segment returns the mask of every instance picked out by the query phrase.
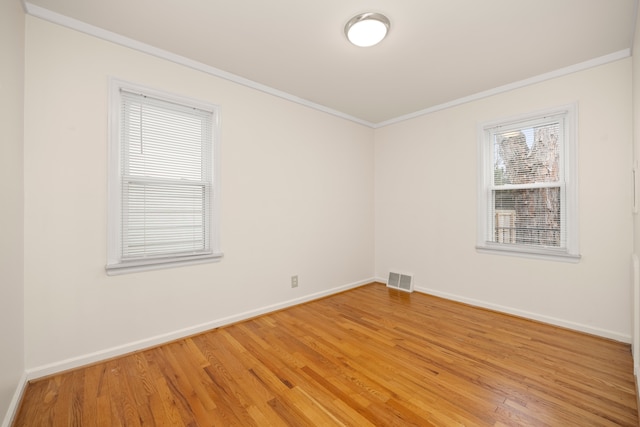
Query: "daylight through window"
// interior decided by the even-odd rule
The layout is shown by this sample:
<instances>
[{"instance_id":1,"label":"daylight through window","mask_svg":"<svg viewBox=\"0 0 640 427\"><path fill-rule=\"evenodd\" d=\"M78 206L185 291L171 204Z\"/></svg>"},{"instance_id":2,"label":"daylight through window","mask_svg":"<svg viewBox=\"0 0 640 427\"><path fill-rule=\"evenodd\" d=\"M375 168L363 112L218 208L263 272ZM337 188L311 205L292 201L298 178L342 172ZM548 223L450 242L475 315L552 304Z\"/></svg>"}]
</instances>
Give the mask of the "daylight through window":
<instances>
[{"instance_id":1,"label":"daylight through window","mask_svg":"<svg viewBox=\"0 0 640 427\"><path fill-rule=\"evenodd\" d=\"M573 123L573 109L558 111L500 123L493 123L483 126L480 144L481 169L479 203L480 215L478 248L524 254L552 256L577 256L577 237L575 229L575 157Z\"/></svg>"}]
</instances>

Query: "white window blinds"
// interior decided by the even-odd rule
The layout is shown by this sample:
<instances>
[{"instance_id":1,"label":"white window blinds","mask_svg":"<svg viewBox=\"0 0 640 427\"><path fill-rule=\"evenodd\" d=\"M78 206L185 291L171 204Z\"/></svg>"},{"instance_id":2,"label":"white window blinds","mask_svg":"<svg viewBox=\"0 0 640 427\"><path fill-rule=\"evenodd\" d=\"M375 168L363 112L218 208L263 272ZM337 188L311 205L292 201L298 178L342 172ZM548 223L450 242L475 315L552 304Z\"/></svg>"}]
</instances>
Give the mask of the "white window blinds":
<instances>
[{"instance_id":1,"label":"white window blinds","mask_svg":"<svg viewBox=\"0 0 640 427\"><path fill-rule=\"evenodd\" d=\"M562 147L564 136L563 117L544 117L539 123L525 123L505 129L500 127L491 130L491 138L493 147L493 180L491 188L492 203L488 204L489 216L493 221L486 240L491 242L516 244L533 246L562 248L566 247L566 236L564 232L565 212L563 205L564 185L562 159Z\"/></svg>"},{"instance_id":2,"label":"white window blinds","mask_svg":"<svg viewBox=\"0 0 640 427\"><path fill-rule=\"evenodd\" d=\"M121 209L121 260L157 257L205 254L210 252L210 219L212 203L212 165L213 113L121 89L120 98Z\"/></svg>"}]
</instances>

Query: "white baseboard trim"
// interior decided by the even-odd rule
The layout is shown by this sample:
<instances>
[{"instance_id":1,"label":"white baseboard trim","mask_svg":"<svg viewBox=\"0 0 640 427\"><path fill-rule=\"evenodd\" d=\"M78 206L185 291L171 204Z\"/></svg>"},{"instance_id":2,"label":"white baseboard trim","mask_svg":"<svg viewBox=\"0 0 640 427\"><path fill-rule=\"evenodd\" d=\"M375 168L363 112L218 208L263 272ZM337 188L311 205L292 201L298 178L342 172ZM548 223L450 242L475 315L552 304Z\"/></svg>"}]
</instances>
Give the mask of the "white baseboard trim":
<instances>
[{"instance_id":1,"label":"white baseboard trim","mask_svg":"<svg viewBox=\"0 0 640 427\"><path fill-rule=\"evenodd\" d=\"M637 406L639 415L640 417L640 380L638 376L637 370L635 370L635 380L636 390L635 388L636 394Z\"/></svg>"},{"instance_id":2,"label":"white baseboard trim","mask_svg":"<svg viewBox=\"0 0 640 427\"><path fill-rule=\"evenodd\" d=\"M13 396L1 425L1 427L10 427L12 424L19 408L20 403L26 387L28 381L26 372L24 372L21 377L15 392Z\"/></svg>"},{"instance_id":3,"label":"white baseboard trim","mask_svg":"<svg viewBox=\"0 0 640 427\"><path fill-rule=\"evenodd\" d=\"M370 278L286 301L203 323L164 334L87 354L38 367L26 369L26 381L40 378L87 365L152 347L200 333L216 328L238 322L258 316L335 294L371 283L374 279Z\"/></svg>"},{"instance_id":4,"label":"white baseboard trim","mask_svg":"<svg viewBox=\"0 0 640 427\"><path fill-rule=\"evenodd\" d=\"M467 304L474 306L512 315L545 323L606 338L625 343L631 343L632 336L608 330L553 317L514 308L491 303L485 301L469 298L432 289L416 286L413 290L423 293Z\"/></svg>"}]
</instances>

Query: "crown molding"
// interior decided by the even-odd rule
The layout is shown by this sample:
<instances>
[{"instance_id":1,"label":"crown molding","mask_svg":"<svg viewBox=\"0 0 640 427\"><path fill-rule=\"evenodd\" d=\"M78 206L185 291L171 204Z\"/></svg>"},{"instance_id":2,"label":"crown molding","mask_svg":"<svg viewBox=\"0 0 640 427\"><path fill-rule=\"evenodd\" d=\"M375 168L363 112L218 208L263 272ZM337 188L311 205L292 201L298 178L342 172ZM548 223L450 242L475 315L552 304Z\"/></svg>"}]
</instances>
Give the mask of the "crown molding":
<instances>
[{"instance_id":1,"label":"crown molding","mask_svg":"<svg viewBox=\"0 0 640 427\"><path fill-rule=\"evenodd\" d=\"M27 14L107 41L176 63L271 95L374 129L380 128L492 96L574 73L623 59L631 56L631 49L625 49L553 71L484 91L384 121L373 123L259 83L225 71L153 46L86 23L25 1L24 7Z\"/></svg>"},{"instance_id":2,"label":"crown molding","mask_svg":"<svg viewBox=\"0 0 640 427\"><path fill-rule=\"evenodd\" d=\"M347 114L262 84L205 64L121 35L52 11L28 2L23 2L27 14L98 38L160 58L164 59L207 74L287 100L313 109L372 128L375 124Z\"/></svg>"},{"instance_id":3,"label":"crown molding","mask_svg":"<svg viewBox=\"0 0 640 427\"><path fill-rule=\"evenodd\" d=\"M566 67L546 73L477 93L472 95L434 106L375 124L373 128L379 128L450 108L506 92L532 85L588 69L620 60L631 56L631 49L624 49L619 51Z\"/></svg>"}]
</instances>

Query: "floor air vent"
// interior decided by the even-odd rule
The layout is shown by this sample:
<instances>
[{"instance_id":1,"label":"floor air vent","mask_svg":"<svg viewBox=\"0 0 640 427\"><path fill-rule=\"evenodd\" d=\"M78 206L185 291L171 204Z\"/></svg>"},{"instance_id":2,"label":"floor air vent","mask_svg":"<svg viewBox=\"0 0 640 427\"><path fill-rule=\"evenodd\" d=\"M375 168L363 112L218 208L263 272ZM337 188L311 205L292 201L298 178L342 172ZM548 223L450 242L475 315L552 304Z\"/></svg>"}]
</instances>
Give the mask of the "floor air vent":
<instances>
[{"instance_id":1,"label":"floor air vent","mask_svg":"<svg viewBox=\"0 0 640 427\"><path fill-rule=\"evenodd\" d=\"M387 284L387 287L396 289L407 292L413 292L413 285L412 276L398 273L390 272Z\"/></svg>"}]
</instances>

